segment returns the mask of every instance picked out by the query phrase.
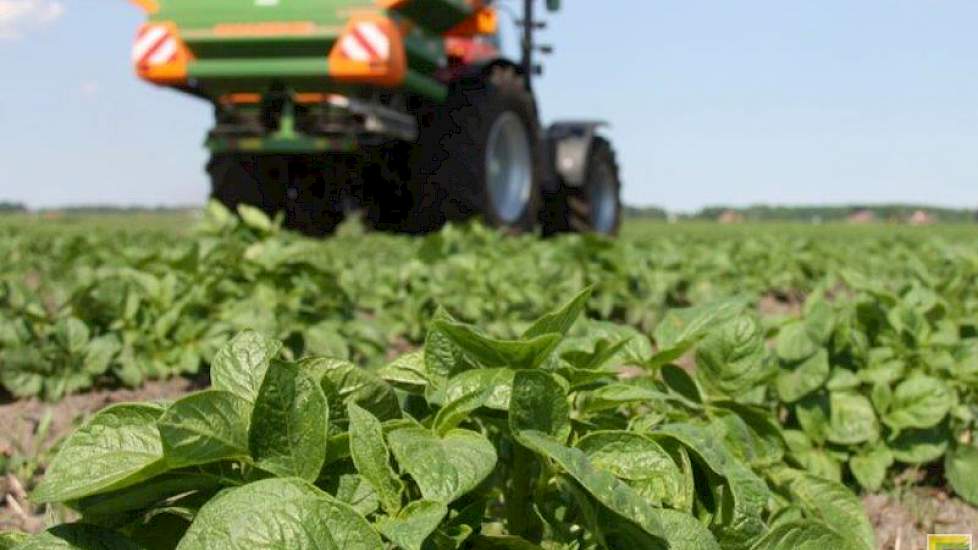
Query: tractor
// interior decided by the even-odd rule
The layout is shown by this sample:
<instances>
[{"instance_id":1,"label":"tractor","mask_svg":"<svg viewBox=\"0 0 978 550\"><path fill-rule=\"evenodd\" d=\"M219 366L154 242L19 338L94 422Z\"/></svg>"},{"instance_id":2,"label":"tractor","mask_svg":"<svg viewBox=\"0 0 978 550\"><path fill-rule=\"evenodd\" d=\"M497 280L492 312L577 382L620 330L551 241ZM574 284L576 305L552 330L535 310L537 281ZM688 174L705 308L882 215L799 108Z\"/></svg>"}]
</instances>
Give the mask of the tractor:
<instances>
[{"instance_id":1,"label":"tractor","mask_svg":"<svg viewBox=\"0 0 978 550\"><path fill-rule=\"evenodd\" d=\"M552 49L537 44L535 33L545 27L532 0L524 0L520 14L493 0L133 0L149 18L137 31L131 59L140 79L204 99L213 105L215 122L206 139L211 196L233 210L243 203L283 217L284 226L314 236L330 235L350 212L359 211L369 229L424 234L449 223L478 217L490 226L514 233L541 230L545 236L564 232L618 233L621 215L619 168L610 142L598 133L604 124L596 121L561 121L544 128L539 119L533 83L542 70L535 57ZM513 61L501 53L500 16L511 15L521 38L521 58ZM546 0L547 10L560 10L560 0Z\"/></svg>"}]
</instances>

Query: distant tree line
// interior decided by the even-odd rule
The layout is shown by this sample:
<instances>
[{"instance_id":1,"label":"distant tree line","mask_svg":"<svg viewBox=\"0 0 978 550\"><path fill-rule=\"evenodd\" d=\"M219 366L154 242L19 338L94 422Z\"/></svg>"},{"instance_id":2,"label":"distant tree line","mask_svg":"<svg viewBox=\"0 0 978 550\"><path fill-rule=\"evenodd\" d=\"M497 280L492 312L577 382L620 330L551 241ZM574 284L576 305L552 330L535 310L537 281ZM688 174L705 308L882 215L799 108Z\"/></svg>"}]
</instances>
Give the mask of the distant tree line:
<instances>
[{"instance_id":1,"label":"distant tree line","mask_svg":"<svg viewBox=\"0 0 978 550\"><path fill-rule=\"evenodd\" d=\"M624 215L629 218L660 219L670 218L715 221L725 216L750 221L792 221L809 223L816 222L834 222L845 221L861 213L879 221L906 221L918 212L923 212L935 222L956 223L978 221L978 210L958 209L909 204L860 205L861 204L824 206L814 205L786 206L761 204L744 207L710 206L693 213L674 214L672 217L667 210L656 206L624 206Z\"/></svg>"},{"instance_id":2,"label":"distant tree line","mask_svg":"<svg viewBox=\"0 0 978 550\"><path fill-rule=\"evenodd\" d=\"M182 212L198 210L200 206L144 206L132 205L128 206L106 205L70 205L62 207L37 209L33 211L40 213L56 213L70 215L100 215L123 214ZM5 201L0 201L0 214L17 213L25 213L31 211L24 203Z\"/></svg>"},{"instance_id":3,"label":"distant tree line","mask_svg":"<svg viewBox=\"0 0 978 550\"><path fill-rule=\"evenodd\" d=\"M805 222L822 221L827 222L844 221L857 214L864 213L879 221L905 221L918 212L924 213L935 221L944 222L966 222L975 220L976 211L967 209L958 209L909 204L884 204L880 205L805 206L752 205L744 208L732 208L717 206L705 208L693 215L695 219L715 220L724 213L732 211L742 216L746 221L794 221Z\"/></svg>"},{"instance_id":4,"label":"distant tree line","mask_svg":"<svg viewBox=\"0 0 978 550\"><path fill-rule=\"evenodd\" d=\"M624 205L622 213L625 218L636 218L649 219L664 220L668 218L669 214L667 210L663 208L655 206L643 206L639 207L635 206Z\"/></svg>"},{"instance_id":5,"label":"distant tree line","mask_svg":"<svg viewBox=\"0 0 978 550\"><path fill-rule=\"evenodd\" d=\"M126 206L102 205L78 205L50 209L48 210L68 214L85 214L89 215L110 214L156 213L179 212L198 209L201 207L195 206Z\"/></svg>"},{"instance_id":6,"label":"distant tree line","mask_svg":"<svg viewBox=\"0 0 978 550\"><path fill-rule=\"evenodd\" d=\"M22 203L13 202L5 201L0 201L0 214L7 214L12 213L27 212L27 207Z\"/></svg>"}]
</instances>

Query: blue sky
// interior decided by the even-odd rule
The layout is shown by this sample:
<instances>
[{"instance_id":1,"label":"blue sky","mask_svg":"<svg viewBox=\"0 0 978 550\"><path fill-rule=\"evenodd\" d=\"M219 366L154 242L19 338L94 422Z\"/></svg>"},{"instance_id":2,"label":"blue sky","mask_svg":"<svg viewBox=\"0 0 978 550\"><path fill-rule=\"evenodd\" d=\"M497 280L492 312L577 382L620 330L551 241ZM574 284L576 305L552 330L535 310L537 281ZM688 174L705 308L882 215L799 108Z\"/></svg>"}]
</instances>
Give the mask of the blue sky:
<instances>
[{"instance_id":1,"label":"blue sky","mask_svg":"<svg viewBox=\"0 0 978 550\"><path fill-rule=\"evenodd\" d=\"M553 17L545 38L557 48L537 89L545 121L563 118L606 118L623 167L626 201L635 204L660 204L676 210L692 210L709 204L890 202L909 201L964 207L978 206L978 4L975 0L590 0L564 0L564 11ZM203 172L206 154L201 144L212 115L206 103L136 81L127 62L132 37L143 16L124 0L0 0L0 200L19 200L36 207L75 203L182 204L203 202L208 192Z\"/></svg>"}]
</instances>

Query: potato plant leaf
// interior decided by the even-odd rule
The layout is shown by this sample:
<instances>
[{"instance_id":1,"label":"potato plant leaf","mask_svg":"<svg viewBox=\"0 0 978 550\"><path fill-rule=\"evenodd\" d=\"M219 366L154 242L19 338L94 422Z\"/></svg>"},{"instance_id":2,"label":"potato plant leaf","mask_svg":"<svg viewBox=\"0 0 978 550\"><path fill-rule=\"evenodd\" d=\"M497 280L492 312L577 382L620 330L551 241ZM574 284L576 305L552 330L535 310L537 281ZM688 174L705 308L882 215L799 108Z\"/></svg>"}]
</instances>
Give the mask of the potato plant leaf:
<instances>
[{"instance_id":1,"label":"potato plant leaf","mask_svg":"<svg viewBox=\"0 0 978 550\"><path fill-rule=\"evenodd\" d=\"M516 370L501 368L499 369L478 369L462 372L448 381L444 389L443 400L450 402L457 401L467 395L479 394L482 390L489 389L483 406L500 411L507 411L510 406L510 402Z\"/></svg>"},{"instance_id":2,"label":"potato plant leaf","mask_svg":"<svg viewBox=\"0 0 978 550\"><path fill-rule=\"evenodd\" d=\"M274 549L374 550L382 547L380 537L364 518L349 506L301 480L292 478L278 478L259 481L225 491L203 506L179 545L177 550L199 550L216 548L237 549L267 548Z\"/></svg>"},{"instance_id":3,"label":"potato plant leaf","mask_svg":"<svg viewBox=\"0 0 978 550\"><path fill-rule=\"evenodd\" d=\"M812 335L805 323L801 322L796 322L783 327L778 335L776 343L777 356L782 360L789 363L799 363L806 360L816 353L820 350L818 342L812 339Z\"/></svg>"},{"instance_id":4,"label":"potato plant leaf","mask_svg":"<svg viewBox=\"0 0 978 550\"><path fill-rule=\"evenodd\" d=\"M798 364L783 365L777 376L776 385L779 396L782 400L788 403L793 403L820 388L828 379L830 372L829 362L827 352L823 349L819 349Z\"/></svg>"},{"instance_id":5,"label":"potato plant leaf","mask_svg":"<svg viewBox=\"0 0 978 550\"><path fill-rule=\"evenodd\" d=\"M225 460L250 460L249 439L249 426L253 405L233 393L219 390L205 390L185 397L172 404L161 417L158 424L168 467L173 468L205 464Z\"/></svg>"},{"instance_id":6,"label":"potato plant leaf","mask_svg":"<svg viewBox=\"0 0 978 550\"><path fill-rule=\"evenodd\" d=\"M417 484L425 499L447 503L451 503L472 490L488 476L495 466L497 458L496 452L489 440L477 433L467 430L455 429L440 437L428 429L414 427L394 430L388 434L388 443L399 465Z\"/></svg>"},{"instance_id":7,"label":"potato plant leaf","mask_svg":"<svg viewBox=\"0 0 978 550\"><path fill-rule=\"evenodd\" d=\"M871 550L876 548L874 531L863 509L860 500L840 483L804 473L791 473L788 478L788 490L794 502L811 517L821 520L853 544L857 550Z\"/></svg>"},{"instance_id":8,"label":"potato plant leaf","mask_svg":"<svg viewBox=\"0 0 978 550\"><path fill-rule=\"evenodd\" d=\"M851 445L875 440L879 438L880 428L872 405L866 397L859 394L843 391L835 391L830 394L829 405L829 423L827 428L826 437L828 441L838 444Z\"/></svg>"},{"instance_id":9,"label":"potato plant leaf","mask_svg":"<svg viewBox=\"0 0 978 550\"><path fill-rule=\"evenodd\" d=\"M706 386L725 395L737 398L745 392L770 379L776 373L776 364L766 356L763 330L759 320L752 316L742 316L724 324L717 330L708 335L696 349L697 375Z\"/></svg>"},{"instance_id":10,"label":"potato plant leaf","mask_svg":"<svg viewBox=\"0 0 978 550\"><path fill-rule=\"evenodd\" d=\"M282 343L266 338L254 331L245 331L236 336L215 355L211 369L212 385L214 389L227 391L250 403L254 403L257 398L265 373L282 347Z\"/></svg>"},{"instance_id":11,"label":"potato plant leaf","mask_svg":"<svg viewBox=\"0 0 978 550\"><path fill-rule=\"evenodd\" d=\"M140 546L116 532L107 528L81 523L64 524L53 527L39 534L32 536L12 547L18 550L142 550Z\"/></svg>"},{"instance_id":12,"label":"potato plant leaf","mask_svg":"<svg viewBox=\"0 0 978 550\"><path fill-rule=\"evenodd\" d=\"M393 386L406 391L423 394L425 388L429 382L425 371L424 360L424 351L416 351L405 354L378 370L378 376Z\"/></svg>"},{"instance_id":13,"label":"potato plant leaf","mask_svg":"<svg viewBox=\"0 0 978 550\"><path fill-rule=\"evenodd\" d=\"M251 415L248 437L248 448L258 467L282 477L298 477L311 482L316 480L325 460L329 427L329 409L325 395L319 383L310 377L295 364L273 363L266 373Z\"/></svg>"},{"instance_id":14,"label":"potato plant leaf","mask_svg":"<svg viewBox=\"0 0 978 550\"><path fill-rule=\"evenodd\" d=\"M421 550L425 541L437 528L448 513L448 509L444 502L420 500L410 503L394 517L381 518L377 524L378 530L388 539L404 550Z\"/></svg>"},{"instance_id":15,"label":"potato plant leaf","mask_svg":"<svg viewBox=\"0 0 978 550\"><path fill-rule=\"evenodd\" d=\"M685 446L712 471L723 479L728 486L731 494L733 508L728 518L724 518L714 529L722 545L741 546L747 545L764 531L762 515L765 504L769 496L769 491L765 483L720 443L722 437L718 427L706 427L685 423L664 425L658 429L656 433L673 438Z\"/></svg>"},{"instance_id":16,"label":"potato plant leaf","mask_svg":"<svg viewBox=\"0 0 978 550\"><path fill-rule=\"evenodd\" d=\"M32 494L32 498L38 502L68 501L125 487L149 478L164 470L164 447L156 422L165 411L162 406L148 404L121 404L101 410L67 439L48 468L45 477Z\"/></svg>"},{"instance_id":17,"label":"potato plant leaf","mask_svg":"<svg viewBox=\"0 0 978 550\"><path fill-rule=\"evenodd\" d=\"M799 520L779 524L772 529L753 546L752 550L824 550L829 548L843 550L860 550L861 546L855 546L826 524L816 520Z\"/></svg>"},{"instance_id":18,"label":"potato plant leaf","mask_svg":"<svg viewBox=\"0 0 978 550\"><path fill-rule=\"evenodd\" d=\"M951 391L945 384L934 378L924 375L915 375L901 382L895 389L887 411L883 417L883 422L896 431L912 428L930 428L941 422L949 411L953 403Z\"/></svg>"},{"instance_id":19,"label":"potato plant leaf","mask_svg":"<svg viewBox=\"0 0 978 550\"><path fill-rule=\"evenodd\" d=\"M669 364L661 367L660 372L663 381L669 390L690 406L699 407L703 405L703 392L694 378L688 372L677 366Z\"/></svg>"},{"instance_id":20,"label":"potato plant leaf","mask_svg":"<svg viewBox=\"0 0 978 550\"><path fill-rule=\"evenodd\" d=\"M907 464L924 464L938 459L945 454L950 445L951 438L947 426L941 425L925 429L910 429L900 432L898 436L887 442L887 446L892 453L896 461Z\"/></svg>"},{"instance_id":21,"label":"potato plant leaf","mask_svg":"<svg viewBox=\"0 0 978 550\"><path fill-rule=\"evenodd\" d=\"M868 491L879 491L886 478L887 471L894 462L893 453L884 446L880 445L855 455L849 461L849 467L853 475L861 486Z\"/></svg>"},{"instance_id":22,"label":"potato plant leaf","mask_svg":"<svg viewBox=\"0 0 978 550\"><path fill-rule=\"evenodd\" d=\"M496 368L532 369L542 364L556 347L562 337L558 334L545 334L522 340L501 340L488 337L467 325L455 322L443 321L435 321L434 328L444 334L471 360L485 367Z\"/></svg>"},{"instance_id":23,"label":"potato plant leaf","mask_svg":"<svg viewBox=\"0 0 978 550\"><path fill-rule=\"evenodd\" d=\"M334 496L339 500L349 505L356 511L362 515L368 516L377 511L380 506L380 501L376 492L363 476L356 474L343 474L339 476L339 481Z\"/></svg>"},{"instance_id":24,"label":"potato plant leaf","mask_svg":"<svg viewBox=\"0 0 978 550\"><path fill-rule=\"evenodd\" d=\"M390 454L384 439L382 426L379 420L368 411L351 402L348 406L351 457L357 470L373 488L379 497L384 510L389 514L394 515L401 509L402 497L404 486L399 477L390 464Z\"/></svg>"},{"instance_id":25,"label":"potato plant leaf","mask_svg":"<svg viewBox=\"0 0 978 550\"><path fill-rule=\"evenodd\" d=\"M492 392L492 387L484 386L450 401L439 410L434 419L432 427L439 436L443 436L449 431L455 428L474 411L486 404Z\"/></svg>"},{"instance_id":26,"label":"potato plant leaf","mask_svg":"<svg viewBox=\"0 0 978 550\"><path fill-rule=\"evenodd\" d=\"M548 434L558 441L565 442L571 433L570 410L565 390L555 379L553 375L540 371L517 371L513 383L513 394L510 401L509 416L510 430L515 434L525 430L532 430Z\"/></svg>"},{"instance_id":27,"label":"potato plant leaf","mask_svg":"<svg viewBox=\"0 0 978 550\"><path fill-rule=\"evenodd\" d=\"M692 517L682 514L671 514L666 511L652 507L638 494L622 481L618 480L611 474L595 467L581 450L566 447L548 434L531 430L518 432L516 436L520 443L544 457L552 460L584 487L589 494L608 509L640 526L646 533L668 543L676 549L720 549L712 535Z\"/></svg>"},{"instance_id":28,"label":"potato plant leaf","mask_svg":"<svg viewBox=\"0 0 978 550\"><path fill-rule=\"evenodd\" d=\"M444 390L444 386L449 379L462 372L469 369L471 365L465 360L462 351L444 331L439 328L437 321L456 322L444 309L439 309L434 315L424 343L423 354L424 375L429 382L428 393L435 395Z\"/></svg>"},{"instance_id":29,"label":"potato plant leaf","mask_svg":"<svg viewBox=\"0 0 978 550\"><path fill-rule=\"evenodd\" d=\"M716 418L716 426L721 427L725 435L725 441L732 453L745 463L757 467L762 467L780 463L784 460L786 445L783 434L775 419L766 411L759 407L754 407L734 402L717 402L713 404L718 407Z\"/></svg>"},{"instance_id":30,"label":"potato plant leaf","mask_svg":"<svg viewBox=\"0 0 978 550\"><path fill-rule=\"evenodd\" d=\"M674 461L671 455L656 441L637 433L625 431L597 431L589 434L577 442L576 447L584 452L590 462L597 468L611 473L616 477L624 481L654 506L682 501L678 496L684 492L687 476Z\"/></svg>"},{"instance_id":31,"label":"potato plant leaf","mask_svg":"<svg viewBox=\"0 0 978 550\"><path fill-rule=\"evenodd\" d=\"M956 494L973 505L978 506L978 447L971 445L960 444L945 456L945 471L950 484Z\"/></svg>"},{"instance_id":32,"label":"potato plant leaf","mask_svg":"<svg viewBox=\"0 0 978 550\"><path fill-rule=\"evenodd\" d=\"M701 337L710 329L733 317L745 306L744 302L738 299L724 301L695 307L671 310L656 328L653 335L656 343L661 350L681 347Z\"/></svg>"},{"instance_id":33,"label":"potato plant leaf","mask_svg":"<svg viewBox=\"0 0 978 550\"><path fill-rule=\"evenodd\" d=\"M109 518L135 511L145 510L170 498L193 492L205 494L222 489L223 485L217 477L209 475L206 471L177 470L165 473L120 489L83 498L72 503L72 507L86 518Z\"/></svg>"},{"instance_id":34,"label":"potato plant leaf","mask_svg":"<svg viewBox=\"0 0 978 550\"><path fill-rule=\"evenodd\" d=\"M554 312L549 313L537 320L521 334L523 339L532 339L543 335L556 334L562 336L566 335L573 325L582 314L592 294L593 289L589 287L580 292L562 307Z\"/></svg>"},{"instance_id":35,"label":"potato plant leaf","mask_svg":"<svg viewBox=\"0 0 978 550\"><path fill-rule=\"evenodd\" d=\"M401 415L400 404L394 389L374 373L361 368L347 361L325 358L311 358L299 361L299 366L309 376L319 380L324 391L330 408L331 420L341 423L345 423L346 406L352 402L369 411L381 420L399 419Z\"/></svg>"}]
</instances>

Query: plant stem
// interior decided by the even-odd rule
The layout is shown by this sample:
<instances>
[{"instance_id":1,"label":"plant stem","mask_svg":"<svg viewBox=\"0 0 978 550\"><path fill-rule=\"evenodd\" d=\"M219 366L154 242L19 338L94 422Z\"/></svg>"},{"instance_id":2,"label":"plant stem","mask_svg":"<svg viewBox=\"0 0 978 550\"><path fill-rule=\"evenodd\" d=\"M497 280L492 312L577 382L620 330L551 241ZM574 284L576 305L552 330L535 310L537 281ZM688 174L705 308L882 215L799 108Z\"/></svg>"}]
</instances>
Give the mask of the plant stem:
<instances>
[{"instance_id":1,"label":"plant stem","mask_svg":"<svg viewBox=\"0 0 978 550\"><path fill-rule=\"evenodd\" d=\"M530 451L518 444L513 444L512 474L510 486L505 498L508 530L512 534L520 536L531 542L538 543L542 540L542 525L532 505L532 497L537 461L535 455Z\"/></svg>"}]
</instances>

